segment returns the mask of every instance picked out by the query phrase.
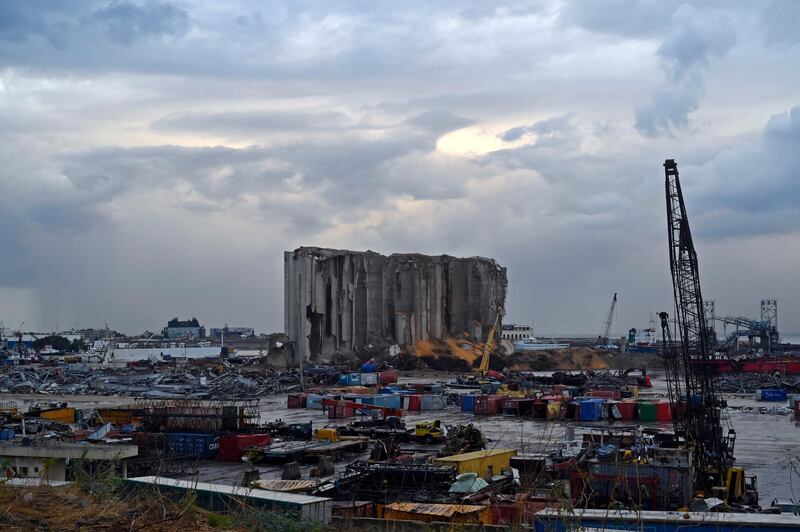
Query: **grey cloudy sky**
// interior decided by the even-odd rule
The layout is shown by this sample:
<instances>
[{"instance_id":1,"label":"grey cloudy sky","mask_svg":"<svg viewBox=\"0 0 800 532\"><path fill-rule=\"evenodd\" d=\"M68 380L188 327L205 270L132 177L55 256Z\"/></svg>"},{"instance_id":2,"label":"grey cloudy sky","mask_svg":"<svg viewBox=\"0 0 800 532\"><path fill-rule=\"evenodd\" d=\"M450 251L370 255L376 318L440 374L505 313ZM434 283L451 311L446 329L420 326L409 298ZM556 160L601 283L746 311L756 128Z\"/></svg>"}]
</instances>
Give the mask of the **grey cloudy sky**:
<instances>
[{"instance_id":1,"label":"grey cloudy sky","mask_svg":"<svg viewBox=\"0 0 800 532\"><path fill-rule=\"evenodd\" d=\"M621 0L512 2L331 2L323 1L245 2L30 0L0 4L0 321L41 329L108 325L127 332L159 329L171 316L197 316L207 325L251 325L262 331L282 330L282 251L309 245L396 252L491 256L510 269L509 319L536 322L537 332L598 332L613 291L621 295L617 332L646 324L652 311L671 310L663 190L663 159L677 158L698 250L705 298L717 300L717 313L757 315L761 297L778 297L782 330L800 332L800 174L800 2Z\"/></svg>"}]
</instances>

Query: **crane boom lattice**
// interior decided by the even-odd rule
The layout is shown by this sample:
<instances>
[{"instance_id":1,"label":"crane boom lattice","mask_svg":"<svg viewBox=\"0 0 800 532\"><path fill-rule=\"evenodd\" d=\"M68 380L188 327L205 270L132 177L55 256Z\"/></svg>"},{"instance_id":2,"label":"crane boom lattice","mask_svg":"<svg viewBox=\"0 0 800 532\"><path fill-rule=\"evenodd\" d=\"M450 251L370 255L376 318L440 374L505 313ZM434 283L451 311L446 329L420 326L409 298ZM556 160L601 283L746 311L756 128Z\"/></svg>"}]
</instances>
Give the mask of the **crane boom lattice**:
<instances>
[{"instance_id":1,"label":"crane boom lattice","mask_svg":"<svg viewBox=\"0 0 800 532\"><path fill-rule=\"evenodd\" d=\"M666 313L660 313L664 343L664 358L669 386L670 399L673 404L674 426L676 433L694 447L694 461L698 488L710 492L711 488L719 485L732 461L732 443L736 435L732 431L723 439L720 421L720 408L725 405L718 397L714 389L712 376L708 370L708 362L713 352L700 285L697 255L693 243L676 163L671 158L664 162L670 265L674 294L677 341L673 341Z\"/></svg>"}]
</instances>

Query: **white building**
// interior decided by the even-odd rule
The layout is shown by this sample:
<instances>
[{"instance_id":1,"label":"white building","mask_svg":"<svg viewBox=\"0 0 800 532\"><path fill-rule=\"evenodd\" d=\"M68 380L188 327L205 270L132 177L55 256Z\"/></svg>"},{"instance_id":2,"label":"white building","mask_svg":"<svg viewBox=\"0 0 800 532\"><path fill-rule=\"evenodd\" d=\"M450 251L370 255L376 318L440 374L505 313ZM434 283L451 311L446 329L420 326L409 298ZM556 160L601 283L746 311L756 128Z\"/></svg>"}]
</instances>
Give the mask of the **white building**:
<instances>
[{"instance_id":1,"label":"white building","mask_svg":"<svg viewBox=\"0 0 800 532\"><path fill-rule=\"evenodd\" d=\"M533 324L529 325L507 324L503 324L501 332L501 339L512 341L512 342L525 339L533 335Z\"/></svg>"}]
</instances>

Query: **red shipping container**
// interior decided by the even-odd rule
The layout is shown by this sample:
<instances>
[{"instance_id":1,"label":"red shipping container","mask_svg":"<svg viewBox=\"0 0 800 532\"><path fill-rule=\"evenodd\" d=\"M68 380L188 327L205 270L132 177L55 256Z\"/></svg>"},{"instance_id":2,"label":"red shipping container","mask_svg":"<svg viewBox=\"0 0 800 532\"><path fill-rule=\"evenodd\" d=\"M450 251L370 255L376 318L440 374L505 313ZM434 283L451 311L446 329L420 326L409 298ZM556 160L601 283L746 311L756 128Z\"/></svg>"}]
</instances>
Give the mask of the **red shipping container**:
<instances>
[{"instance_id":1,"label":"red shipping container","mask_svg":"<svg viewBox=\"0 0 800 532\"><path fill-rule=\"evenodd\" d=\"M420 411L421 395L408 395L408 411Z\"/></svg>"},{"instance_id":2,"label":"red shipping container","mask_svg":"<svg viewBox=\"0 0 800 532\"><path fill-rule=\"evenodd\" d=\"M656 404L656 419L659 421L671 421L672 419L671 406L669 402L660 402Z\"/></svg>"},{"instance_id":3,"label":"red shipping container","mask_svg":"<svg viewBox=\"0 0 800 532\"><path fill-rule=\"evenodd\" d=\"M617 400L621 398L621 390L618 389L614 390L592 390L589 392L589 396L594 397L602 398L617 399Z\"/></svg>"},{"instance_id":4,"label":"red shipping container","mask_svg":"<svg viewBox=\"0 0 800 532\"><path fill-rule=\"evenodd\" d=\"M398 382L399 372L393 370L382 372L378 373L378 382L383 385L390 384Z\"/></svg>"},{"instance_id":5,"label":"red shipping container","mask_svg":"<svg viewBox=\"0 0 800 532\"><path fill-rule=\"evenodd\" d=\"M272 439L270 434L249 434L241 435L233 434L231 435L224 435L219 438L219 451L217 456L217 460L222 461L236 462L240 461L244 450L252 446L270 445Z\"/></svg>"},{"instance_id":6,"label":"red shipping container","mask_svg":"<svg viewBox=\"0 0 800 532\"><path fill-rule=\"evenodd\" d=\"M494 415L502 413L504 404L507 399L505 396L499 396L486 395L482 396L476 396L474 404L474 415Z\"/></svg>"},{"instance_id":7,"label":"red shipping container","mask_svg":"<svg viewBox=\"0 0 800 532\"><path fill-rule=\"evenodd\" d=\"M632 401L621 401L623 402L615 403L621 415L621 420L631 420L635 419L636 409L636 403Z\"/></svg>"},{"instance_id":8,"label":"red shipping container","mask_svg":"<svg viewBox=\"0 0 800 532\"><path fill-rule=\"evenodd\" d=\"M306 394L301 393L297 394L289 394L287 398L287 407L290 409L296 409L305 408L307 403L307 398Z\"/></svg>"}]
</instances>

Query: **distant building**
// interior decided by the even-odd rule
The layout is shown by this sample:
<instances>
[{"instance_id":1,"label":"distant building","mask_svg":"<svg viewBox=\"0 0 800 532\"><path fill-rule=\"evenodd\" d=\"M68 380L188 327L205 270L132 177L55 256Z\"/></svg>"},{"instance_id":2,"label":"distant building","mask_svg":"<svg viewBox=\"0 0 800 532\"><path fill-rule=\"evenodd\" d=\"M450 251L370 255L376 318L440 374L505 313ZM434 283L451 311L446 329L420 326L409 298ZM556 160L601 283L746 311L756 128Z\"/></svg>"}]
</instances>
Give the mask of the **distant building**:
<instances>
[{"instance_id":1,"label":"distant building","mask_svg":"<svg viewBox=\"0 0 800 532\"><path fill-rule=\"evenodd\" d=\"M209 328L209 337L216 339L221 339L224 333L224 338L237 337L243 338L255 336L254 328L248 327L232 327L227 326L220 328Z\"/></svg>"},{"instance_id":2,"label":"distant building","mask_svg":"<svg viewBox=\"0 0 800 532\"><path fill-rule=\"evenodd\" d=\"M501 332L501 339L512 341L516 341L525 339L533 335L533 324L529 325L507 324L503 324Z\"/></svg>"},{"instance_id":3,"label":"distant building","mask_svg":"<svg viewBox=\"0 0 800 532\"><path fill-rule=\"evenodd\" d=\"M180 339L201 338L205 338L205 329L194 316L191 320L180 320L176 317L168 321L167 327L164 329L163 334L166 338L173 339Z\"/></svg>"}]
</instances>

